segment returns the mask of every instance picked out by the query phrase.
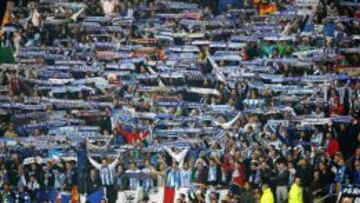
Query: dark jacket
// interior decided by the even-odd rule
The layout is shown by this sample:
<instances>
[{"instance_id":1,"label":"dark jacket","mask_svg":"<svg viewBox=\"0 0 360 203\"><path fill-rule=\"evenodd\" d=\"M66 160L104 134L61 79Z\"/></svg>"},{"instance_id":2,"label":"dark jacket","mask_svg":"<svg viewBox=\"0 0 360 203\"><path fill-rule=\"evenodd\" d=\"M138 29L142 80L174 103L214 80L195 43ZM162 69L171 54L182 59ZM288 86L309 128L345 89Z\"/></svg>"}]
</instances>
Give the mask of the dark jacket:
<instances>
[{"instance_id":1,"label":"dark jacket","mask_svg":"<svg viewBox=\"0 0 360 203\"><path fill-rule=\"evenodd\" d=\"M276 178L276 186L287 186L289 181L289 173L288 171L284 171L282 172L278 172Z\"/></svg>"},{"instance_id":2,"label":"dark jacket","mask_svg":"<svg viewBox=\"0 0 360 203\"><path fill-rule=\"evenodd\" d=\"M117 190L119 191L123 191L128 189L129 187L130 182L129 181L129 177L124 174L122 175L117 175L115 178L115 185Z\"/></svg>"},{"instance_id":3,"label":"dark jacket","mask_svg":"<svg viewBox=\"0 0 360 203\"><path fill-rule=\"evenodd\" d=\"M193 181L193 182L197 183L206 184L208 175L207 172L208 174L208 169L205 167L200 170L196 169L195 169L193 173L192 172L193 178L192 177Z\"/></svg>"},{"instance_id":4,"label":"dark jacket","mask_svg":"<svg viewBox=\"0 0 360 203\"><path fill-rule=\"evenodd\" d=\"M219 166L215 166L216 168L216 173L215 171L216 175L215 173L216 178L215 182L211 181L213 182L209 182L209 179L208 181L210 174L210 167L207 168L207 176L206 180L208 184L213 184L217 185L221 183L221 170Z\"/></svg>"},{"instance_id":5,"label":"dark jacket","mask_svg":"<svg viewBox=\"0 0 360 203\"><path fill-rule=\"evenodd\" d=\"M255 202L254 195L249 191L245 191L241 194L240 198L240 202L243 203L253 203Z\"/></svg>"},{"instance_id":6,"label":"dark jacket","mask_svg":"<svg viewBox=\"0 0 360 203\"><path fill-rule=\"evenodd\" d=\"M96 175L93 177L89 176L88 185L88 192L90 193L95 191L100 188L101 183L100 179L98 175Z\"/></svg>"}]
</instances>

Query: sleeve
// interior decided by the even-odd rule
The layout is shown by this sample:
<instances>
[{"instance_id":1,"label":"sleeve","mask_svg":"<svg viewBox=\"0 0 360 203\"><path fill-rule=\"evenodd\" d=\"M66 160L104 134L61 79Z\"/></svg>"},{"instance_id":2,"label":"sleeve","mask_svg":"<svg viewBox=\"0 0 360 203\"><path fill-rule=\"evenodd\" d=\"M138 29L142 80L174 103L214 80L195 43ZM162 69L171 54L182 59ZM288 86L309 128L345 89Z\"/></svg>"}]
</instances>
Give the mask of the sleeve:
<instances>
[{"instance_id":1,"label":"sleeve","mask_svg":"<svg viewBox=\"0 0 360 203\"><path fill-rule=\"evenodd\" d=\"M176 160L176 155L169 147L165 146L165 149L170 156L174 159Z\"/></svg>"},{"instance_id":2,"label":"sleeve","mask_svg":"<svg viewBox=\"0 0 360 203\"><path fill-rule=\"evenodd\" d=\"M89 156L88 157L89 161L93 167L94 167L99 170L101 167L102 166Z\"/></svg>"},{"instance_id":3,"label":"sleeve","mask_svg":"<svg viewBox=\"0 0 360 203\"><path fill-rule=\"evenodd\" d=\"M222 124L216 121L214 121L215 125L221 126L222 128L227 129L231 128L233 124L237 121L241 114L239 113L238 115L233 118L233 119L226 123Z\"/></svg>"},{"instance_id":4,"label":"sleeve","mask_svg":"<svg viewBox=\"0 0 360 203\"><path fill-rule=\"evenodd\" d=\"M80 16L83 11L85 11L85 8L81 8L79 11L71 16L71 19L75 21L77 20L78 16Z\"/></svg>"},{"instance_id":5,"label":"sleeve","mask_svg":"<svg viewBox=\"0 0 360 203\"><path fill-rule=\"evenodd\" d=\"M182 168L184 160L189 150L189 148L184 149L181 153L180 151L180 154L177 155L177 160L179 163L179 167Z\"/></svg>"},{"instance_id":6,"label":"sleeve","mask_svg":"<svg viewBox=\"0 0 360 203\"><path fill-rule=\"evenodd\" d=\"M114 170L119 161L119 159L117 159L113 161L109 166L110 170Z\"/></svg>"}]
</instances>

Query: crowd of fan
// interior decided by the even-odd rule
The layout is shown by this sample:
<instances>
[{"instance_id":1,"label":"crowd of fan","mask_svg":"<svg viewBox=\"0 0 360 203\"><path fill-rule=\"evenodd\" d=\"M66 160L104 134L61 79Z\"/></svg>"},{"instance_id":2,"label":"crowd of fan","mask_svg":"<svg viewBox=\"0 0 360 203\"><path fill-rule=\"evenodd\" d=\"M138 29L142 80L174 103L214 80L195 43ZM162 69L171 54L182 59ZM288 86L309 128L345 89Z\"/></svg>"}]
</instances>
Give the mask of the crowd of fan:
<instances>
[{"instance_id":1,"label":"crowd of fan","mask_svg":"<svg viewBox=\"0 0 360 203\"><path fill-rule=\"evenodd\" d=\"M199 202L284 203L333 202L344 184L360 184L360 149L359 112L360 108L359 51L359 7L345 5L333 0L321 0L307 16L296 10L296 1L179 1L175 2L155 0L140 1L94 0L69 2L43 1L17 1L11 11L9 23L3 27L0 37L1 47L11 47L16 57L16 64L2 64L0 71L1 95L0 116L1 120L0 133L2 140L0 164L0 202L48 202L52 191L72 191L72 194L88 194L105 188L104 202L115 202L119 191L142 189L141 202L150 202L149 195L159 188L190 188L175 202ZM219 191L225 189L227 195L220 195Z\"/></svg>"}]
</instances>

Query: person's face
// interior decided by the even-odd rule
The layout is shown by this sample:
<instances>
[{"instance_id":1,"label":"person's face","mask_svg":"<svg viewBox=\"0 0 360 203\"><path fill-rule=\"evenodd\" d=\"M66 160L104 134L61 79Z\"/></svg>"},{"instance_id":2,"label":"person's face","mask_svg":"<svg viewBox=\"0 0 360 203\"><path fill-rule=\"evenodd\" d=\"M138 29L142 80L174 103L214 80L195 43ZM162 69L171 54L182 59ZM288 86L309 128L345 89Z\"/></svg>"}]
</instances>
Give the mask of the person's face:
<instances>
[{"instance_id":1,"label":"person's face","mask_svg":"<svg viewBox=\"0 0 360 203\"><path fill-rule=\"evenodd\" d=\"M357 148L356 151L355 155L358 157L360 156L360 148Z\"/></svg>"},{"instance_id":2,"label":"person's face","mask_svg":"<svg viewBox=\"0 0 360 203\"><path fill-rule=\"evenodd\" d=\"M91 176L95 176L96 175L96 171L95 170L91 170L90 173Z\"/></svg>"},{"instance_id":3,"label":"person's face","mask_svg":"<svg viewBox=\"0 0 360 203\"><path fill-rule=\"evenodd\" d=\"M211 200L215 200L216 199L216 195L213 191L211 194L210 192L210 198Z\"/></svg>"},{"instance_id":4,"label":"person's face","mask_svg":"<svg viewBox=\"0 0 360 203\"><path fill-rule=\"evenodd\" d=\"M4 186L4 190L7 191L11 190L10 189L10 188L9 184L5 184Z\"/></svg>"},{"instance_id":5,"label":"person's face","mask_svg":"<svg viewBox=\"0 0 360 203\"><path fill-rule=\"evenodd\" d=\"M120 173L124 172L123 166L119 165L118 168L118 172Z\"/></svg>"},{"instance_id":6,"label":"person's face","mask_svg":"<svg viewBox=\"0 0 360 203\"><path fill-rule=\"evenodd\" d=\"M197 169L201 170L203 167L203 166L202 162L198 162L197 165Z\"/></svg>"},{"instance_id":7,"label":"person's face","mask_svg":"<svg viewBox=\"0 0 360 203\"><path fill-rule=\"evenodd\" d=\"M66 166L67 169L72 169L72 164L68 162L67 162L65 166Z\"/></svg>"},{"instance_id":8,"label":"person's face","mask_svg":"<svg viewBox=\"0 0 360 203\"><path fill-rule=\"evenodd\" d=\"M296 184L300 186L301 184L301 179L300 178L296 178L295 181Z\"/></svg>"},{"instance_id":9,"label":"person's face","mask_svg":"<svg viewBox=\"0 0 360 203\"><path fill-rule=\"evenodd\" d=\"M321 162L319 165L319 169L322 171L324 171L326 169L326 165L325 164Z\"/></svg>"},{"instance_id":10,"label":"person's face","mask_svg":"<svg viewBox=\"0 0 360 203\"><path fill-rule=\"evenodd\" d=\"M14 127L11 123L8 128L9 131L11 131L15 128Z\"/></svg>"},{"instance_id":11,"label":"person's face","mask_svg":"<svg viewBox=\"0 0 360 203\"><path fill-rule=\"evenodd\" d=\"M229 158L229 164L232 165L234 164L234 160L231 156L231 158Z\"/></svg>"},{"instance_id":12,"label":"person's face","mask_svg":"<svg viewBox=\"0 0 360 203\"><path fill-rule=\"evenodd\" d=\"M357 159L354 163L354 166L356 170L360 170L360 161L358 160Z\"/></svg>"},{"instance_id":13,"label":"person's face","mask_svg":"<svg viewBox=\"0 0 360 203\"><path fill-rule=\"evenodd\" d=\"M251 93L251 99L256 99L257 98L256 93L257 92L253 91Z\"/></svg>"},{"instance_id":14,"label":"person's face","mask_svg":"<svg viewBox=\"0 0 360 203\"><path fill-rule=\"evenodd\" d=\"M222 84L223 83L219 84L219 90L223 90L224 89L224 85Z\"/></svg>"},{"instance_id":15,"label":"person's face","mask_svg":"<svg viewBox=\"0 0 360 203\"><path fill-rule=\"evenodd\" d=\"M41 131L39 129L35 129L34 131L34 135L37 136L41 135Z\"/></svg>"},{"instance_id":16,"label":"person's face","mask_svg":"<svg viewBox=\"0 0 360 203\"><path fill-rule=\"evenodd\" d=\"M36 164L32 164L31 166L32 170L36 170L37 167Z\"/></svg>"},{"instance_id":17,"label":"person's face","mask_svg":"<svg viewBox=\"0 0 360 203\"><path fill-rule=\"evenodd\" d=\"M216 164L214 160L212 158L209 163L211 167L212 166L215 166Z\"/></svg>"},{"instance_id":18,"label":"person's face","mask_svg":"<svg viewBox=\"0 0 360 203\"><path fill-rule=\"evenodd\" d=\"M235 169L239 170L241 166L240 167L240 163L236 162L235 165Z\"/></svg>"},{"instance_id":19,"label":"person's face","mask_svg":"<svg viewBox=\"0 0 360 203\"><path fill-rule=\"evenodd\" d=\"M252 170L256 170L256 166L253 162L253 165L252 163L250 167L251 169Z\"/></svg>"},{"instance_id":20,"label":"person's face","mask_svg":"<svg viewBox=\"0 0 360 203\"><path fill-rule=\"evenodd\" d=\"M160 165L160 170L162 171L166 170L166 165L162 163Z\"/></svg>"},{"instance_id":21,"label":"person's face","mask_svg":"<svg viewBox=\"0 0 360 203\"><path fill-rule=\"evenodd\" d=\"M262 189L262 193L263 192L269 187L267 185L263 185L261 189Z\"/></svg>"},{"instance_id":22,"label":"person's face","mask_svg":"<svg viewBox=\"0 0 360 203\"><path fill-rule=\"evenodd\" d=\"M235 157L238 159L241 159L241 151L239 150L238 149L235 153Z\"/></svg>"},{"instance_id":23,"label":"person's face","mask_svg":"<svg viewBox=\"0 0 360 203\"><path fill-rule=\"evenodd\" d=\"M314 179L317 180L318 180L320 176L318 171L315 171L314 174Z\"/></svg>"},{"instance_id":24,"label":"person's face","mask_svg":"<svg viewBox=\"0 0 360 203\"><path fill-rule=\"evenodd\" d=\"M149 160L146 160L144 164L145 164L145 167L150 167L151 165Z\"/></svg>"},{"instance_id":25,"label":"person's face","mask_svg":"<svg viewBox=\"0 0 360 203\"><path fill-rule=\"evenodd\" d=\"M346 126L344 124L340 124L340 130L344 131L345 129L346 131Z\"/></svg>"},{"instance_id":26,"label":"person's face","mask_svg":"<svg viewBox=\"0 0 360 203\"><path fill-rule=\"evenodd\" d=\"M103 131L103 135L107 136L108 134L109 136L109 133L105 128Z\"/></svg>"},{"instance_id":27,"label":"person's face","mask_svg":"<svg viewBox=\"0 0 360 203\"><path fill-rule=\"evenodd\" d=\"M106 159L102 159L102 165L106 166L107 164L107 163Z\"/></svg>"},{"instance_id":28,"label":"person's face","mask_svg":"<svg viewBox=\"0 0 360 203\"><path fill-rule=\"evenodd\" d=\"M331 138L331 134L329 133L327 133L326 136L327 139L330 139Z\"/></svg>"}]
</instances>

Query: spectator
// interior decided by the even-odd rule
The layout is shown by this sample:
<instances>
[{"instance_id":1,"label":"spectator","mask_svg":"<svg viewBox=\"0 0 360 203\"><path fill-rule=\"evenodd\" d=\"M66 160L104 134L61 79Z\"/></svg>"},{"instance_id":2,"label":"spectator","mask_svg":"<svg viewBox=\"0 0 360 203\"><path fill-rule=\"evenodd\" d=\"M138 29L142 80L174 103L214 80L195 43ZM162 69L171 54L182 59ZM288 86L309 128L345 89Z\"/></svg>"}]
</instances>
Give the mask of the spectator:
<instances>
[{"instance_id":1,"label":"spectator","mask_svg":"<svg viewBox=\"0 0 360 203\"><path fill-rule=\"evenodd\" d=\"M289 203L302 203L304 202L303 197L303 188L301 186L301 178L296 176L295 181L291 187L289 194Z\"/></svg>"},{"instance_id":2,"label":"spectator","mask_svg":"<svg viewBox=\"0 0 360 203\"><path fill-rule=\"evenodd\" d=\"M269 187L266 183L262 185L262 191L263 193L261 197L260 203L273 203L275 202L273 193L272 192L270 187Z\"/></svg>"}]
</instances>

